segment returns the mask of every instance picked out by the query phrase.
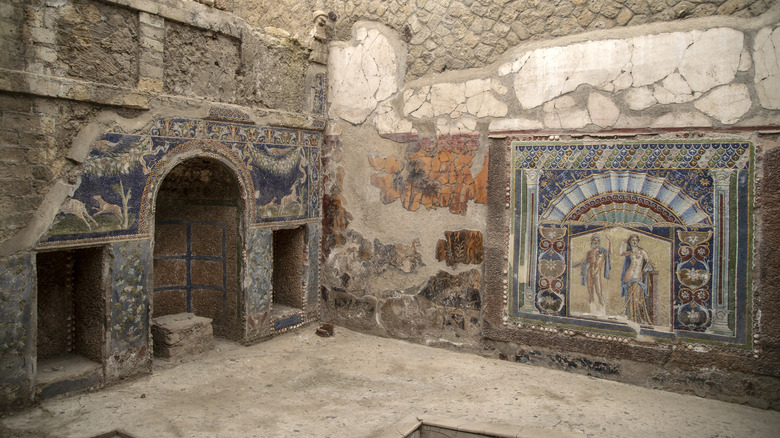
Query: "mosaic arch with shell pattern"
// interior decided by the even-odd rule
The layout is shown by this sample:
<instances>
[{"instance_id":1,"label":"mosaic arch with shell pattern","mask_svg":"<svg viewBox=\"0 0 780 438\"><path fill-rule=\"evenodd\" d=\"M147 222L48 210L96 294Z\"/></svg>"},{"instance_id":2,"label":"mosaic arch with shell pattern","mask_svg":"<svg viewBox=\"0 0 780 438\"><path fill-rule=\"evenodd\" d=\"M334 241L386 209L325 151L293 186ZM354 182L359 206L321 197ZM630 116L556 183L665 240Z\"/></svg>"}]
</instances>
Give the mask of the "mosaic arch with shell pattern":
<instances>
[{"instance_id":1,"label":"mosaic arch with shell pattern","mask_svg":"<svg viewBox=\"0 0 780 438\"><path fill-rule=\"evenodd\" d=\"M507 314L508 321L549 324L627 336L646 335L662 340L684 339L717 342L739 347L748 346L752 327L751 257L752 249L753 144L742 141L574 142L530 142L510 138L510 224Z\"/></svg>"}]
</instances>

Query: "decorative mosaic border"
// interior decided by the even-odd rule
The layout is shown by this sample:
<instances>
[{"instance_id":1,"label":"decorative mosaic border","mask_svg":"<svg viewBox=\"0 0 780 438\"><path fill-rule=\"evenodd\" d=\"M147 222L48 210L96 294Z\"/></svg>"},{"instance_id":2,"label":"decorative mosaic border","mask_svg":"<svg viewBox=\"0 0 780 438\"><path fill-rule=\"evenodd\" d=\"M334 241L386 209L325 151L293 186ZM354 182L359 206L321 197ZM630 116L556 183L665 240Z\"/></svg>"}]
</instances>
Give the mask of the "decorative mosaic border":
<instances>
[{"instance_id":1,"label":"decorative mosaic border","mask_svg":"<svg viewBox=\"0 0 780 438\"><path fill-rule=\"evenodd\" d=\"M195 139L260 143L272 145L293 146L319 146L322 138L322 133L315 131L230 123L217 121L177 118L158 118L145 127L140 134L145 135L190 139Z\"/></svg>"},{"instance_id":2,"label":"decorative mosaic border","mask_svg":"<svg viewBox=\"0 0 780 438\"><path fill-rule=\"evenodd\" d=\"M749 142L711 141L608 142L527 142L511 139L506 142L510 150L508 205L511 216L508 238L507 290L505 300L506 321L557 326L631 337L643 335L662 340L684 339L725 344L738 347L750 347L752 326L751 261L753 244L752 199L754 187L754 147Z\"/></svg>"}]
</instances>

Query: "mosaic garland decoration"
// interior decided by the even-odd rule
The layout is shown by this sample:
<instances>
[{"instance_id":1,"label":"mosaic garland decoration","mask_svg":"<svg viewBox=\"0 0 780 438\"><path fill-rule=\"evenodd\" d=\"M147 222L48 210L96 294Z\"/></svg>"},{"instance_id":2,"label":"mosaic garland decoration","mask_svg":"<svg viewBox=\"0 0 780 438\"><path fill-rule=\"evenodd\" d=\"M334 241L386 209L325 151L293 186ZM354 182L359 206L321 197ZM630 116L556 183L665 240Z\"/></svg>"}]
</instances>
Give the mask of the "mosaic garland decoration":
<instances>
[{"instance_id":1,"label":"mosaic garland decoration","mask_svg":"<svg viewBox=\"0 0 780 438\"><path fill-rule=\"evenodd\" d=\"M319 180L319 149L322 134L318 132L203 120L158 118L136 135L110 131L94 144L84 163L80 187L63 205L41 246L60 246L70 241L95 242L126 239L150 233L153 190L162 180L167 164L177 156L194 151L217 155L231 164L247 197L245 208L253 212L253 223L273 222L308 219L320 216L320 206L317 200ZM218 108L211 112L212 117L243 119L229 110Z\"/></svg>"},{"instance_id":2,"label":"mosaic garland decoration","mask_svg":"<svg viewBox=\"0 0 780 438\"><path fill-rule=\"evenodd\" d=\"M510 140L511 157L510 168L511 211L508 316L510 320L564 325L589 330L614 332L628 336L639 334L664 339L687 338L743 346L749 343L751 327L751 271L752 241L753 145L747 142L732 142L582 143L545 143Z\"/></svg>"}]
</instances>

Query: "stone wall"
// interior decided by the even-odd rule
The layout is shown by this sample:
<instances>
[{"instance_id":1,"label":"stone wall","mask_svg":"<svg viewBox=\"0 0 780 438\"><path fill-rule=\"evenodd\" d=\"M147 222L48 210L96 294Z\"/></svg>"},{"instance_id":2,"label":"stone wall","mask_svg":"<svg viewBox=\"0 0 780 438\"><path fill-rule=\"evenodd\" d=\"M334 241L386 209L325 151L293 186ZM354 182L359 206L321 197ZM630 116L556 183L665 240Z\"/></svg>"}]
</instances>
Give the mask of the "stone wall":
<instances>
[{"instance_id":1,"label":"stone wall","mask_svg":"<svg viewBox=\"0 0 780 438\"><path fill-rule=\"evenodd\" d=\"M762 163L777 144L778 53L773 41L780 9L776 6L755 18L698 18L626 29L598 29L576 36L518 43L489 65L437 74L410 75L405 60L420 58L402 32L375 21L355 22L350 40L330 43L330 116L324 153L323 290L329 320L368 332L457 348L486 349L503 358L777 409L778 377L776 341L777 314L762 296L766 278L751 266L764 266L762 234L768 231L761 195L753 197L763 180ZM586 220L557 219L602 190L586 180L595 173L628 182L629 175L694 195L708 216L676 211L676 226L668 219L632 219L607 210ZM629 233L636 233L655 257L656 284L651 302L654 316L642 319L625 310L619 282ZM607 283L608 308L589 311L586 287L580 285L579 255L596 229L605 249L611 237L612 274ZM693 282L679 271L691 258L673 265L671 246L690 249L708 269L721 265L717 279ZM656 206L678 204L658 191L644 197ZM685 244L678 240L692 229L702 234ZM645 193L629 184L623 194ZM702 255L718 248L720 260Z\"/></svg>"},{"instance_id":2,"label":"stone wall","mask_svg":"<svg viewBox=\"0 0 780 438\"><path fill-rule=\"evenodd\" d=\"M498 0L339 1L325 0L286 1L282 7L277 3L236 0L229 7L257 27L276 27L303 38L309 30L299 18L316 9L332 12L335 39L347 39L352 25L358 20L370 20L382 23L391 28L408 44L408 57L403 61L406 65L406 79L410 80L428 74L484 66L494 62L510 48L524 41L537 41L565 35L572 35L593 30L632 26L655 22L663 22L700 17L727 15L750 17L759 15L767 10L772 1L764 0L706 0L702 1L656 0Z\"/></svg>"}]
</instances>

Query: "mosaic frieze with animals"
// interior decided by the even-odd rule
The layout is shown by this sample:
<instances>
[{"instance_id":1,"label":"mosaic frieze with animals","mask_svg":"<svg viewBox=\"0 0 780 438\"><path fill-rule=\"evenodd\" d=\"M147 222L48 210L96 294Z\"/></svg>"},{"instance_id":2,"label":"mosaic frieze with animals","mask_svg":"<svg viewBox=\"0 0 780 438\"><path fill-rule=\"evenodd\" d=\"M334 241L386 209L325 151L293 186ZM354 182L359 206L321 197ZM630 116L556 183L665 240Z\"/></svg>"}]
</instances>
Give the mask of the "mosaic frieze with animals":
<instances>
[{"instance_id":1,"label":"mosaic frieze with animals","mask_svg":"<svg viewBox=\"0 0 780 438\"><path fill-rule=\"evenodd\" d=\"M87 239L108 240L124 236L149 234L153 197L157 187L177 157L203 153L218 157L233 168L245 193L245 208L252 212L250 216L253 223L274 222L315 218L321 216L318 198L320 147L320 132L256 126L207 120L159 118L138 133L109 132L93 145L84 163L78 188L63 204L42 245L56 245L60 242Z\"/></svg>"},{"instance_id":2,"label":"mosaic frieze with animals","mask_svg":"<svg viewBox=\"0 0 780 438\"><path fill-rule=\"evenodd\" d=\"M512 222L508 248L510 259L507 321L560 325L632 336L643 335L662 339L689 338L739 346L750 344L752 298L750 276L752 249L752 204L748 201L753 190L753 145L745 142L677 142L589 144L581 143L534 143L511 140L510 181Z\"/></svg>"}]
</instances>

